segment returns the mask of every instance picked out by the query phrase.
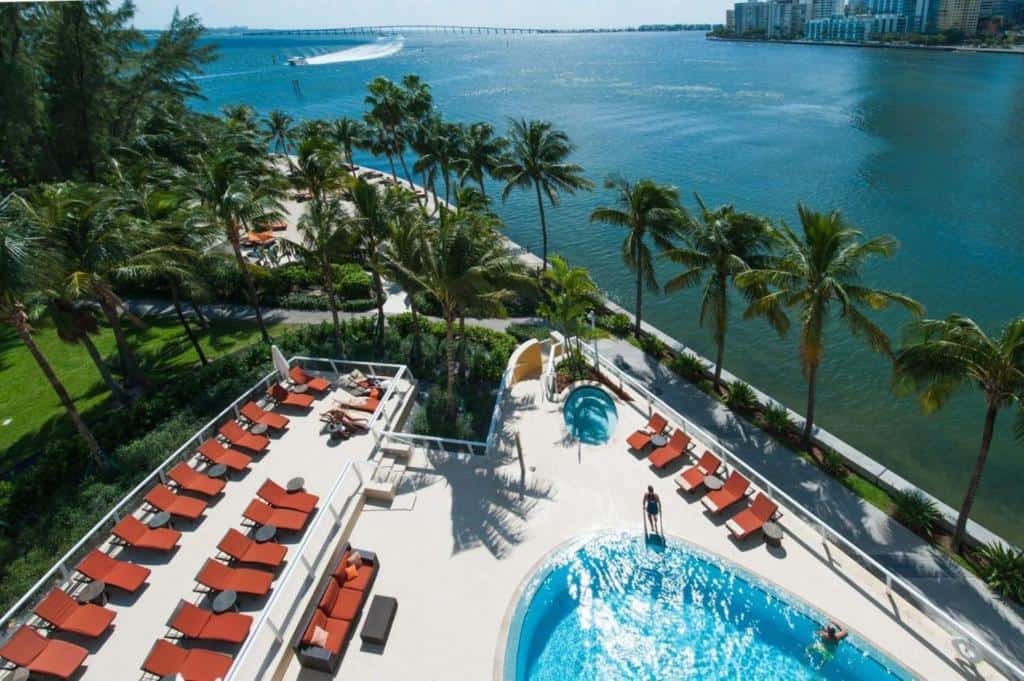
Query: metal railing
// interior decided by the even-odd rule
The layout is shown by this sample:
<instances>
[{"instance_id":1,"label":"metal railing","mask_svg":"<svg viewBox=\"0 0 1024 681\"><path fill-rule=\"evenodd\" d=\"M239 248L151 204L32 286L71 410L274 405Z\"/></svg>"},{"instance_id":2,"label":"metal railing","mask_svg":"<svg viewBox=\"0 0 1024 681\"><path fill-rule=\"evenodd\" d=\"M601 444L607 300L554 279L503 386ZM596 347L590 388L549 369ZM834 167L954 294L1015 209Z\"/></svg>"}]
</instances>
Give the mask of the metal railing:
<instances>
[{"instance_id":1,"label":"metal railing","mask_svg":"<svg viewBox=\"0 0 1024 681\"><path fill-rule=\"evenodd\" d=\"M734 453L717 437L689 420L641 384L640 380L620 368L597 352L594 348L585 346L584 352L597 362L600 367L609 371L634 391L647 400L651 409L655 407L669 418L682 426L684 432L694 436L717 453L725 464L741 469L763 491L808 525L818 530L823 542L831 541L884 582L887 593L895 590L930 616L932 620L952 635L962 637L973 643L993 667L1012 678L1024 679L1024 670L1017 663L995 648L983 637L966 627L947 611L934 603L900 576L885 567L846 537L797 501Z\"/></svg>"},{"instance_id":2,"label":"metal railing","mask_svg":"<svg viewBox=\"0 0 1024 681\"><path fill-rule=\"evenodd\" d=\"M264 629L269 629L278 646L286 645L286 631L296 611L302 611L310 588L316 583L316 569L324 555L328 554L342 527L342 522L349 504L363 487L363 481L358 471L351 462L343 467L324 499L324 506L318 510L316 517L306 530L303 540L296 549L290 551L289 561L283 573L275 578L276 585L251 629L241 649L235 657L225 681L235 681L243 678L241 674L253 649L265 654L259 674L247 678L263 678L265 671L262 667L275 656L267 654L270 649L254 648ZM274 622L271 618L280 598L297 570L302 570L302 583L298 593L290 594L292 598L282 616ZM356 488L348 495L340 509L334 506L335 499L350 470L354 470L359 481ZM314 557L310 560L305 551L327 518L331 518L334 524L327 537L319 538Z\"/></svg>"},{"instance_id":3,"label":"metal railing","mask_svg":"<svg viewBox=\"0 0 1024 681\"><path fill-rule=\"evenodd\" d=\"M31 610L50 588L65 584L71 580L75 566L90 551L107 543L110 537L110 531L116 523L139 508L142 498L156 482L166 482L166 471L181 461L187 461L194 457L197 447L208 438L216 436L216 427L228 418L238 418L241 405L249 401L263 399L269 386L282 380L276 368L264 376L211 419L146 476L125 495L21 597L0 618L0 638L14 626L29 620L33 616ZM339 367L356 367L369 370L374 375L394 376L388 392L381 401L381 407L369 418L369 426L373 426L386 415L386 399L396 387L405 369L404 365L297 356L288 360L289 367L297 364L311 368L316 365L329 367L335 375L340 375Z\"/></svg>"}]
</instances>

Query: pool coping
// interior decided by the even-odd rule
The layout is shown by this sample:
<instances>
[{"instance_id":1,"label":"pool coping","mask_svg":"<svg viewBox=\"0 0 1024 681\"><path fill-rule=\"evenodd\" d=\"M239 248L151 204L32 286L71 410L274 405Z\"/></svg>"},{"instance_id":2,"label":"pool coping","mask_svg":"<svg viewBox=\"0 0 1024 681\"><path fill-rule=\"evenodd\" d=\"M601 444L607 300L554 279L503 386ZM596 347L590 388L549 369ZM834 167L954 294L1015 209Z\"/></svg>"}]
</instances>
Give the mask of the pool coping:
<instances>
[{"instance_id":1,"label":"pool coping","mask_svg":"<svg viewBox=\"0 0 1024 681\"><path fill-rule=\"evenodd\" d=\"M526 575L514 589L500 626L494 661L493 681L505 681L505 663L508 656L509 640L509 630L525 592L536 579L542 581L557 566L553 565L541 575L540 571L554 555L575 545L581 547L586 543L598 537L609 534L638 535L636 531L623 528L606 527L561 542L544 553L530 568ZM700 546L677 534L669 533L664 539L678 542L699 555L719 561L727 568L757 587L768 587L794 601L793 605L803 610L808 617L814 619L812 613L826 617L831 617L827 612L786 588L763 576L730 560L714 550ZM870 637L843 623L854 643L862 642L870 646L873 651L862 651L869 655L873 652L882 656L881 664L889 663L888 668L894 665L899 672L896 676L907 676L910 680L923 678L911 669L886 647L879 644Z\"/></svg>"}]
</instances>

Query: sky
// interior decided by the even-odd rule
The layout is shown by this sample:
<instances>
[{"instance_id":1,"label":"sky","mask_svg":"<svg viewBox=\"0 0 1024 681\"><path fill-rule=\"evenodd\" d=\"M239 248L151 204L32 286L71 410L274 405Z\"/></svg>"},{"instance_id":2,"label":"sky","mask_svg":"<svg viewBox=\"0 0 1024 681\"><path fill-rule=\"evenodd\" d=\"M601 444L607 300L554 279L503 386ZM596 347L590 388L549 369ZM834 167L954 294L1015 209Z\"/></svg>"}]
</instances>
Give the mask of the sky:
<instances>
[{"instance_id":1,"label":"sky","mask_svg":"<svg viewBox=\"0 0 1024 681\"><path fill-rule=\"evenodd\" d=\"M163 28L177 5L184 14L197 13L207 27L248 26L254 28L307 28L395 24L435 24L551 28L595 27L624 27L656 23L724 23L725 9L732 6L733 0L136 0L136 26L140 28Z\"/></svg>"}]
</instances>

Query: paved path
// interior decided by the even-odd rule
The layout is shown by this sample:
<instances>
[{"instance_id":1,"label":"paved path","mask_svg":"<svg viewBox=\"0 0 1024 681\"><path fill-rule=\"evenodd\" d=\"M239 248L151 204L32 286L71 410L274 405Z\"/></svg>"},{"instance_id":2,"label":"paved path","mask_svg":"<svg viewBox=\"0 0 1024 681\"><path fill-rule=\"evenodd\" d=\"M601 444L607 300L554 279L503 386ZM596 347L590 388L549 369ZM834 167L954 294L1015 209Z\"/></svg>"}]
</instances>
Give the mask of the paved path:
<instances>
[{"instance_id":1,"label":"paved path","mask_svg":"<svg viewBox=\"0 0 1024 681\"><path fill-rule=\"evenodd\" d=\"M332 319L330 311L309 311L274 308L261 308L265 321L270 324L280 323L297 325L310 324L318 324ZM255 315L250 306L240 304L219 303L199 305L203 313L208 319L242 320L255 321ZM130 313L140 317L175 316L174 308L169 301L148 299L125 300L125 305ZM510 317L503 319L483 319L467 318L467 324L487 328L498 331L505 331L510 324L535 322L535 318L523 317ZM385 315L402 314L407 311L404 301L404 294L398 293L390 294L385 304ZM340 319L350 319L372 317L376 315L376 309L362 312L339 312ZM187 305L183 308L190 319L194 319L193 311ZM443 321L439 318L428 317L431 321Z\"/></svg>"},{"instance_id":2,"label":"paved path","mask_svg":"<svg viewBox=\"0 0 1024 681\"><path fill-rule=\"evenodd\" d=\"M1024 619L1020 608L1004 604L982 582L872 505L862 500L824 472L784 449L764 433L733 414L724 406L626 341L614 339L599 341L599 351L623 370L633 375L673 408L718 438L740 458L883 565L909 582L931 600L983 635L997 648L1024 667Z\"/></svg>"}]
</instances>

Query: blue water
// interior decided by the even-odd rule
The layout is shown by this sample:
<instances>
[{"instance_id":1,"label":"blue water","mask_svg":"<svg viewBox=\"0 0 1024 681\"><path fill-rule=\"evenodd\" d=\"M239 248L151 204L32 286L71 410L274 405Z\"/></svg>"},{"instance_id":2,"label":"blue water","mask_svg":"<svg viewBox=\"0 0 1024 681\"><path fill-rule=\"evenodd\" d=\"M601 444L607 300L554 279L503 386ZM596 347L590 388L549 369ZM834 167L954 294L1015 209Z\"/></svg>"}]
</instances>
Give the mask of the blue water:
<instances>
[{"instance_id":1,"label":"blue water","mask_svg":"<svg viewBox=\"0 0 1024 681\"><path fill-rule=\"evenodd\" d=\"M883 656L852 636L828 651L818 641L816 633L825 617L795 604L737 571L672 540L665 546L651 545L633 533L606 533L549 560L550 571L527 590L512 622L505 674L507 681L564 681L568 679L629 679L633 680L730 679L780 681L819 679L874 681L910 678Z\"/></svg>"},{"instance_id":2,"label":"blue water","mask_svg":"<svg viewBox=\"0 0 1024 681\"><path fill-rule=\"evenodd\" d=\"M617 409L612 398L602 389L588 386L575 389L568 397L563 408L565 422L572 437L586 444L601 444L608 441L614 431L617 420Z\"/></svg>"},{"instance_id":3,"label":"blue water","mask_svg":"<svg viewBox=\"0 0 1024 681\"><path fill-rule=\"evenodd\" d=\"M1024 59L1015 56L938 54L891 50L710 42L695 33L513 36L430 35L408 33L403 51L387 58L314 67L283 67L284 58L355 48L358 41L328 37L218 37L221 57L200 83L207 99L194 105L213 112L226 104L244 102L264 113L278 107L300 118L361 114L365 84L374 77L418 73L431 84L438 107L455 121L489 120L504 129L507 116L545 117L565 129L578 146L575 158L597 184L610 173L650 177L677 185L692 210L691 193L699 191L710 204L726 203L793 223L798 199L820 209L839 207L867 233L893 233L903 244L897 258L866 273L872 282L917 296L934 316L965 312L990 329L1024 310L1024 206L1017 198L1024 190ZM961 500L980 438L985 404L973 391L956 398L939 414L924 417L913 399L891 397L889 365L839 328L829 328L818 390L818 422L907 478L955 505ZM633 280L620 261L621 230L587 222L590 210L611 200L608 192L601 190L565 199L559 209L549 211L551 249L588 268L611 297L631 307ZM760 322L742 322L737 304L728 332L726 365L734 373L803 412L806 388L797 358L798 334L780 340ZM1010 436L1011 413L1002 413L975 509L975 518L1024 544L1024 529L1012 520L1024 510L1018 482L1024 472L1024 458ZM710 331L698 326L698 290L670 296L646 295L645 316L663 330L708 356L713 354ZM498 207L510 238L536 251L541 243L533 195L518 192ZM897 338L904 316L889 313L880 319ZM387 161L360 155L358 162L383 168ZM673 270L663 264L658 275L663 281Z\"/></svg>"}]
</instances>

